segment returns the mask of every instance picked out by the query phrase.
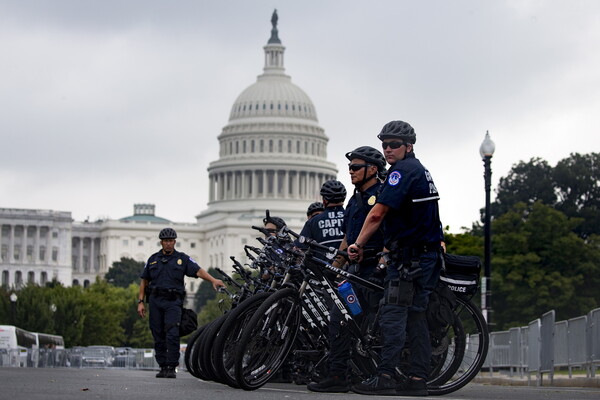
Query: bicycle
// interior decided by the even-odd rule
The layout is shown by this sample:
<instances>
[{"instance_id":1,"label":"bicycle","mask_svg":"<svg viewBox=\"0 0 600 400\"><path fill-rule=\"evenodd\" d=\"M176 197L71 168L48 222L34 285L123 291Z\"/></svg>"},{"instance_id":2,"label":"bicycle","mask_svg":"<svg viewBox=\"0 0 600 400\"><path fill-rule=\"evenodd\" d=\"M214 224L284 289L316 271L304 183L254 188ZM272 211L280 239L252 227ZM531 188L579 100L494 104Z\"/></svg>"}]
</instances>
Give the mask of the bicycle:
<instances>
[{"instance_id":1,"label":"bicycle","mask_svg":"<svg viewBox=\"0 0 600 400\"><path fill-rule=\"evenodd\" d=\"M384 290L382 288L312 257L309 249L304 256L304 261L298 271L306 270L300 283L296 282L284 281L284 288L274 294L261 305L247 325L236 349L235 374L238 385L245 390L254 390L266 383L281 365L291 349L298 331L304 322L300 317L307 310L302 299L311 282L318 281L328 297L336 304L344 316L354 342L351 366L353 373L363 378L373 373L378 359L378 342L376 332L362 332L360 328L335 290L333 285L322 272L322 268L330 270L354 283L361 284L374 290ZM440 334L432 335L433 349L431 376L428 382L429 390L431 395L447 394L463 387L478 373L485 359L489 337L487 326L478 308L463 293L457 292L453 310L454 318ZM303 326L306 332L315 331L315 326ZM327 249L335 255L342 253L335 249ZM318 243L308 243L313 247L319 247ZM402 374L401 367L398 374Z\"/></svg>"}]
</instances>

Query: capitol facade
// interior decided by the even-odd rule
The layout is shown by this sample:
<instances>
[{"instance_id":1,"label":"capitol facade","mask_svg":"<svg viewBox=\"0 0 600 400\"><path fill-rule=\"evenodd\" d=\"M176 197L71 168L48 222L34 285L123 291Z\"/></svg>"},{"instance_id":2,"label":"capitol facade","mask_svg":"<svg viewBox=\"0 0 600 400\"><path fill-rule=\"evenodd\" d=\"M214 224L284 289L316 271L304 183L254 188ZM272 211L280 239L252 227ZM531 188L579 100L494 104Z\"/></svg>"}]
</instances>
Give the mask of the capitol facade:
<instances>
[{"instance_id":1,"label":"capitol facade","mask_svg":"<svg viewBox=\"0 0 600 400\"><path fill-rule=\"evenodd\" d=\"M243 263L247 261L244 249L245 244L257 246L256 237L261 236L251 225L261 225L267 209L272 215L282 217L292 229L299 231L306 220L306 209L311 202L320 201L319 190L324 181L337 178L336 166L327 160L327 136L318 122L316 110L308 95L292 82L284 67L285 48L279 37L276 11L271 18L271 36L264 48L264 67L256 82L241 92L233 104L228 122L217 137L220 149L218 159L210 163L208 170L209 183L207 208L196 216L196 223L179 223L157 216L154 204L134 204L133 215L116 220L73 221L70 212L0 208L0 259L1 285L8 287L19 287L28 283L42 285L54 279L66 285L87 285L104 276L113 263L124 257L144 261L161 247L157 236L160 229L169 226L178 231L177 250L187 253L204 268L215 267L231 271L231 255ZM192 298L200 282L190 279L186 284L188 299Z\"/></svg>"}]
</instances>

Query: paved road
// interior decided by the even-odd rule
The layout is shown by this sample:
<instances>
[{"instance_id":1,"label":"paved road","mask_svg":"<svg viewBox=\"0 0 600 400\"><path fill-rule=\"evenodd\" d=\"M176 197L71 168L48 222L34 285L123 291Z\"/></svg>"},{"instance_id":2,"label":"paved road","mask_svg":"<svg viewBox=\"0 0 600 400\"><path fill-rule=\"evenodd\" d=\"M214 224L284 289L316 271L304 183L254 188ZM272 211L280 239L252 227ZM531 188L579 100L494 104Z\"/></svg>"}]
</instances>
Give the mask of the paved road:
<instances>
[{"instance_id":1,"label":"paved road","mask_svg":"<svg viewBox=\"0 0 600 400\"><path fill-rule=\"evenodd\" d=\"M258 390L249 392L210 382L200 381L184 371L179 373L177 379L154 379L155 371L104 369L41 368L0 368L0 400L60 400L87 399L144 400L180 400L185 399L226 400L274 400L289 399L294 400L375 399L390 398L385 396L373 396L367 397L351 393L345 394L320 394L309 392L304 387L291 384L269 384ZM544 387L501 386L472 383L465 388L449 395L436 398L447 400L485 400L556 400L561 399L600 400L600 388L568 388Z\"/></svg>"}]
</instances>

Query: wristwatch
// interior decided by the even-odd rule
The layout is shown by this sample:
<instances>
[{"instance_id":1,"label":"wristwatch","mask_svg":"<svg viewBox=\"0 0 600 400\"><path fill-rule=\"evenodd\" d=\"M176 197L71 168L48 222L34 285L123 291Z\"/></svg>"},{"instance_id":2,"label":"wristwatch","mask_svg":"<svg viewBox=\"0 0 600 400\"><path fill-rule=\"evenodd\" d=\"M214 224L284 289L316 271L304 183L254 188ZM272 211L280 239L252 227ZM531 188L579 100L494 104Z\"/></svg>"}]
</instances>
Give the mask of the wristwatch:
<instances>
[{"instance_id":1,"label":"wristwatch","mask_svg":"<svg viewBox=\"0 0 600 400\"><path fill-rule=\"evenodd\" d=\"M138 299L138 304L143 303L144 303L144 300L142 299Z\"/></svg>"}]
</instances>

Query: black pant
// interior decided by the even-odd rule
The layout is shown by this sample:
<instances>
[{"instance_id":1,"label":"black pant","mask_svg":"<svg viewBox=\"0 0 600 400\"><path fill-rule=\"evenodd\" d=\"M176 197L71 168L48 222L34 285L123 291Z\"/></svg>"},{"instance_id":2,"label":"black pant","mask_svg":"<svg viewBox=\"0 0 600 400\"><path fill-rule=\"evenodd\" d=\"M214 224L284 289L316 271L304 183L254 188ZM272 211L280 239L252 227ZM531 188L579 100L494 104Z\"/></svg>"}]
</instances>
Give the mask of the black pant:
<instances>
[{"instance_id":1,"label":"black pant","mask_svg":"<svg viewBox=\"0 0 600 400\"><path fill-rule=\"evenodd\" d=\"M179 364L180 350L179 324L181 320L182 306L182 298L176 298L151 295L149 303L149 324L154 340L155 358L160 367L175 367Z\"/></svg>"}]
</instances>

